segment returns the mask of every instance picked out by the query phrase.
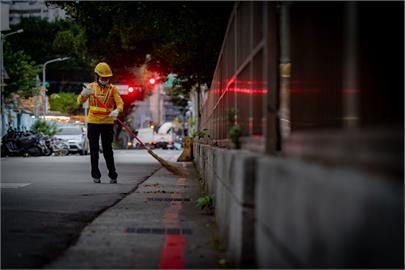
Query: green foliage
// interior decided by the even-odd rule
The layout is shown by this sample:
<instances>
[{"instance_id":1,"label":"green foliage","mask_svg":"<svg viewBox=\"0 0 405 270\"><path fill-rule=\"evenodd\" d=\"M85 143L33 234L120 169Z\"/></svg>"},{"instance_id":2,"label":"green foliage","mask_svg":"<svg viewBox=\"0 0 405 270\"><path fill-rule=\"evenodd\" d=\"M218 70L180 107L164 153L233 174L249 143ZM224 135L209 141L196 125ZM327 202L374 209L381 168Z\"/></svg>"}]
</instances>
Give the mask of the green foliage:
<instances>
[{"instance_id":1,"label":"green foliage","mask_svg":"<svg viewBox=\"0 0 405 270\"><path fill-rule=\"evenodd\" d=\"M118 140L120 141L113 141L112 146L112 148L117 150L119 149L123 149L123 145L122 141Z\"/></svg>"},{"instance_id":2,"label":"green foliage","mask_svg":"<svg viewBox=\"0 0 405 270\"><path fill-rule=\"evenodd\" d=\"M183 86L179 80L175 80L175 82L172 87L168 90L166 94L170 97L171 102L176 106L179 107L180 110L185 111L188 104L189 98L189 90L183 87Z\"/></svg>"},{"instance_id":3,"label":"green foliage","mask_svg":"<svg viewBox=\"0 0 405 270\"><path fill-rule=\"evenodd\" d=\"M69 92L61 92L63 93L52 94L49 99L51 110L55 111L59 111L68 114L72 114L76 112L80 107L81 106L77 104L77 96L75 93Z\"/></svg>"},{"instance_id":4,"label":"green foliage","mask_svg":"<svg viewBox=\"0 0 405 270\"><path fill-rule=\"evenodd\" d=\"M10 47L6 42L5 47L4 64L6 69L9 76L9 79L5 81L6 85L4 89L4 94L5 98L9 97L12 92L26 98L30 96L34 93L34 89L36 85L36 76L40 69L40 68L23 50L13 51Z\"/></svg>"},{"instance_id":5,"label":"green foliage","mask_svg":"<svg viewBox=\"0 0 405 270\"><path fill-rule=\"evenodd\" d=\"M58 52L64 53L72 51L72 48L74 51L75 45L75 38L73 34L70 30L66 30L57 33L54 40L53 39L53 44L52 46L55 51Z\"/></svg>"},{"instance_id":6,"label":"green foliage","mask_svg":"<svg viewBox=\"0 0 405 270\"><path fill-rule=\"evenodd\" d=\"M81 27L71 20L57 20L53 22L48 22L47 20L33 17L29 17L27 18L22 18L21 22L17 25L12 26L12 30L21 29L19 28L25 29L23 33L13 36L10 40L11 46L17 50L22 50L32 57L33 60L40 64L41 64L48 60L59 57L69 56L75 47L69 47L66 45L71 45L71 40L64 40L69 43L62 47L66 50L60 51L55 51L54 45L57 44L61 45L62 37L66 38L71 35L74 37L80 36Z\"/></svg>"},{"instance_id":7,"label":"green foliage","mask_svg":"<svg viewBox=\"0 0 405 270\"><path fill-rule=\"evenodd\" d=\"M234 144L236 149L239 149L240 147L240 140L239 140L242 133L241 127L239 125L235 125L229 128L229 136Z\"/></svg>"},{"instance_id":8,"label":"green foliage","mask_svg":"<svg viewBox=\"0 0 405 270\"><path fill-rule=\"evenodd\" d=\"M238 149L240 148L240 137L242 133L241 127L239 125L235 124L234 125L235 119L235 117L237 113L237 109L233 107L229 107L231 108L226 108L225 113L226 116L228 120L229 130L228 128L228 133L229 137L233 143L235 148Z\"/></svg>"},{"instance_id":9,"label":"green foliage","mask_svg":"<svg viewBox=\"0 0 405 270\"><path fill-rule=\"evenodd\" d=\"M198 139L205 138L206 136L210 137L207 132L207 129L202 129L204 130L194 130L191 134L191 136L194 140L194 138L198 137Z\"/></svg>"},{"instance_id":10,"label":"green foliage","mask_svg":"<svg viewBox=\"0 0 405 270\"><path fill-rule=\"evenodd\" d=\"M153 57L148 64L150 70L157 71L161 74L176 73L181 79L188 79L183 83L184 89L191 90L190 86L196 83L205 83L210 84L227 25L234 2L222 2L209 4L201 2L176 2L116 1L112 2L88 1L66 1L62 2L52 1L51 3L64 7L70 16L84 28L88 47L86 53L96 61L103 60L110 63L119 81L131 76L130 69L135 66L139 66L145 63L145 55L149 54Z\"/></svg>"},{"instance_id":11,"label":"green foliage","mask_svg":"<svg viewBox=\"0 0 405 270\"><path fill-rule=\"evenodd\" d=\"M229 134L230 138L235 139L239 138L241 135L241 129L239 125L236 125L232 126L229 130Z\"/></svg>"},{"instance_id":12,"label":"green foliage","mask_svg":"<svg viewBox=\"0 0 405 270\"><path fill-rule=\"evenodd\" d=\"M86 39L84 29L80 29L75 31L73 30L78 27L72 27L74 29L70 29L58 32L55 37L52 45L53 49L56 53L72 55L72 54L81 55L85 59L86 53Z\"/></svg>"},{"instance_id":13,"label":"green foliage","mask_svg":"<svg viewBox=\"0 0 405 270\"><path fill-rule=\"evenodd\" d=\"M192 128L195 126L196 122L195 117L190 117L188 120L189 127Z\"/></svg>"},{"instance_id":14,"label":"green foliage","mask_svg":"<svg viewBox=\"0 0 405 270\"><path fill-rule=\"evenodd\" d=\"M235 120L235 116L237 113L237 109L233 107L229 108L228 107L225 111L226 115L227 118L229 123L233 123Z\"/></svg>"},{"instance_id":15,"label":"green foliage","mask_svg":"<svg viewBox=\"0 0 405 270\"><path fill-rule=\"evenodd\" d=\"M196 206L202 210L205 208L212 209L214 205L214 197L210 195L206 195L198 198L195 202Z\"/></svg>"},{"instance_id":16,"label":"green foliage","mask_svg":"<svg viewBox=\"0 0 405 270\"><path fill-rule=\"evenodd\" d=\"M80 93L82 86L82 82L88 82L93 80L93 72L94 66L89 65L92 60L88 59L86 45L86 37L83 29L76 23L69 19L50 22L37 18L31 17L29 18L22 18L21 23L17 25L13 25L11 30L24 29L23 33L7 38L8 44L5 44L5 48L15 52L22 51L40 66L38 72L42 80L42 64L49 60L60 57L70 57L69 61L55 62L46 66L46 80L50 82L49 94L61 91L66 91ZM14 61L13 59L5 60L6 66Z\"/></svg>"},{"instance_id":17,"label":"green foliage","mask_svg":"<svg viewBox=\"0 0 405 270\"><path fill-rule=\"evenodd\" d=\"M49 136L53 136L58 133L61 129L57 127L58 126L54 123L50 123L43 119L37 119L33 124L31 128L34 132L43 134Z\"/></svg>"}]
</instances>

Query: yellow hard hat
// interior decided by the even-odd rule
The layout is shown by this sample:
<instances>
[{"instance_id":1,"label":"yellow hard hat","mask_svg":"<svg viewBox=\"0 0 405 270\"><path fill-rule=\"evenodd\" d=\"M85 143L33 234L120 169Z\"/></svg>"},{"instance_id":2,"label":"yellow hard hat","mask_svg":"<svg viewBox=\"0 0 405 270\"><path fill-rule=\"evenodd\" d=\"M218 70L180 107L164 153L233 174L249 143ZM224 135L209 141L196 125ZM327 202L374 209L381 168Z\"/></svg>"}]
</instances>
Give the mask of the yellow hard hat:
<instances>
[{"instance_id":1,"label":"yellow hard hat","mask_svg":"<svg viewBox=\"0 0 405 270\"><path fill-rule=\"evenodd\" d=\"M96 65L95 69L95 73L99 75L101 77L109 77L113 76L112 71L108 64L104 62L100 62L100 63Z\"/></svg>"}]
</instances>

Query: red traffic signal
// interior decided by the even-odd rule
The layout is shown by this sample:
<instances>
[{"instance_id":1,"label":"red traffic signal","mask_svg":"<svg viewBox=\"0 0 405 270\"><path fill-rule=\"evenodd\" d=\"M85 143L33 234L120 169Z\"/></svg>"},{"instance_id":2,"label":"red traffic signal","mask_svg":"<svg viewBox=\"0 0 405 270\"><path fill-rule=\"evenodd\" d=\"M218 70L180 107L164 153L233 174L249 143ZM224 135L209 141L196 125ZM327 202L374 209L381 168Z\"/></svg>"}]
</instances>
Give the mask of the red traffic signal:
<instances>
[{"instance_id":1,"label":"red traffic signal","mask_svg":"<svg viewBox=\"0 0 405 270\"><path fill-rule=\"evenodd\" d=\"M129 87L128 90L129 94L130 93L134 92L134 88L133 87Z\"/></svg>"},{"instance_id":2,"label":"red traffic signal","mask_svg":"<svg viewBox=\"0 0 405 270\"><path fill-rule=\"evenodd\" d=\"M154 78L150 78L149 81L150 84L153 85L157 82L156 81Z\"/></svg>"}]
</instances>

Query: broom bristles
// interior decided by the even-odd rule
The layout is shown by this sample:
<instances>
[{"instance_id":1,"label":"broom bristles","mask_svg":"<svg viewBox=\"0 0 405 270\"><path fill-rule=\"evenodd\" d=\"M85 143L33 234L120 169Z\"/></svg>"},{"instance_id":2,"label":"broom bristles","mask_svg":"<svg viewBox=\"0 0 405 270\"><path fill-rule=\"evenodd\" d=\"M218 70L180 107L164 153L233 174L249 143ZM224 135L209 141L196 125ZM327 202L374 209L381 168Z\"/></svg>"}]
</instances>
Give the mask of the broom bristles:
<instances>
[{"instance_id":1,"label":"broom bristles","mask_svg":"<svg viewBox=\"0 0 405 270\"><path fill-rule=\"evenodd\" d=\"M151 150L152 149L147 148L148 153L153 156L156 160L158 160L161 165L174 174L178 176L183 176L183 177L187 176L187 173L185 169L181 168L180 168L174 164L170 163L172 162L167 161L160 157Z\"/></svg>"}]
</instances>

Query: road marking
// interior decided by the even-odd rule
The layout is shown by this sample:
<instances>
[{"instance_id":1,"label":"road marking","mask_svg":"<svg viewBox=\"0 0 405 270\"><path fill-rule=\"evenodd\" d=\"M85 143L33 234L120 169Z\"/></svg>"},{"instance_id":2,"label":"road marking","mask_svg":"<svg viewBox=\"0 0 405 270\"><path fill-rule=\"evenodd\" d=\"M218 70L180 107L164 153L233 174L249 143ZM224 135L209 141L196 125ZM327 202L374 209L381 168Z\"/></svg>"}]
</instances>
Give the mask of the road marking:
<instances>
[{"instance_id":1,"label":"road marking","mask_svg":"<svg viewBox=\"0 0 405 270\"><path fill-rule=\"evenodd\" d=\"M30 185L30 183L1 183L1 184L0 188L3 189L15 189L23 187Z\"/></svg>"},{"instance_id":2,"label":"road marking","mask_svg":"<svg viewBox=\"0 0 405 270\"><path fill-rule=\"evenodd\" d=\"M166 237L162 255L160 263L160 269L184 269L184 251L186 239L183 235L170 235Z\"/></svg>"},{"instance_id":3,"label":"road marking","mask_svg":"<svg viewBox=\"0 0 405 270\"><path fill-rule=\"evenodd\" d=\"M180 201L187 202L185 201L189 202L190 200L190 198L174 198L158 197L148 197L147 200L150 201L178 201L182 202Z\"/></svg>"},{"instance_id":4,"label":"road marking","mask_svg":"<svg viewBox=\"0 0 405 270\"><path fill-rule=\"evenodd\" d=\"M160 261L160 269L184 269L184 257L186 241L187 239L185 235L177 234L166 234L164 244ZM165 213L163 222L168 232L170 230L174 232L179 226L180 222L179 215L182 208L182 202L176 200L183 199L180 186L184 186L186 183L186 178L177 178L176 185L179 185L176 189L177 193L171 195L172 200L169 207L167 208Z\"/></svg>"},{"instance_id":5,"label":"road marking","mask_svg":"<svg viewBox=\"0 0 405 270\"><path fill-rule=\"evenodd\" d=\"M176 235L191 235L192 233L192 229L188 228L153 228L139 227L135 228L136 227L130 227L125 229L125 233L144 234L157 234Z\"/></svg>"}]
</instances>

